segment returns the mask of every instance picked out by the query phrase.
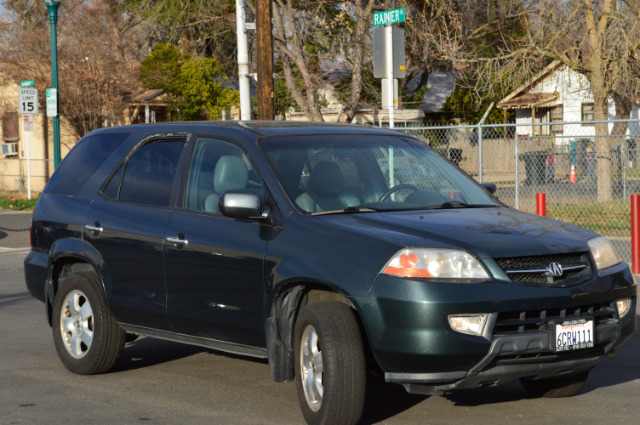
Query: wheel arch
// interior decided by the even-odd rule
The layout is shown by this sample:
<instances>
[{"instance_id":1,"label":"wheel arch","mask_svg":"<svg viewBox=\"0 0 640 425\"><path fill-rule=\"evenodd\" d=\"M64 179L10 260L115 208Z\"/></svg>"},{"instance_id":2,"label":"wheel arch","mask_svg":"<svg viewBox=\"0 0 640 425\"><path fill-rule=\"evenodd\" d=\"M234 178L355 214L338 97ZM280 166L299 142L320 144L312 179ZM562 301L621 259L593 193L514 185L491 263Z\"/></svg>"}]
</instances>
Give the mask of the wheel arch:
<instances>
[{"instance_id":1,"label":"wheel arch","mask_svg":"<svg viewBox=\"0 0 640 425\"><path fill-rule=\"evenodd\" d=\"M293 357L295 325L301 309L308 305L327 301L342 303L349 307L353 313L360 328L364 346L368 348L368 342L356 307L346 295L329 286L320 284L300 281L286 285L274 296L266 323L267 346L269 366L273 379L277 382L290 381L294 380L294 370Z\"/></svg>"},{"instance_id":2,"label":"wheel arch","mask_svg":"<svg viewBox=\"0 0 640 425\"><path fill-rule=\"evenodd\" d=\"M50 327L52 324L52 306L54 297L58 290L60 280L71 273L84 271L96 273L101 282L103 294L106 298L104 265L101 255L91 246L78 239L66 239L57 241L51 248L49 255L49 261L45 292L45 301L47 312L47 317Z\"/></svg>"}]
</instances>

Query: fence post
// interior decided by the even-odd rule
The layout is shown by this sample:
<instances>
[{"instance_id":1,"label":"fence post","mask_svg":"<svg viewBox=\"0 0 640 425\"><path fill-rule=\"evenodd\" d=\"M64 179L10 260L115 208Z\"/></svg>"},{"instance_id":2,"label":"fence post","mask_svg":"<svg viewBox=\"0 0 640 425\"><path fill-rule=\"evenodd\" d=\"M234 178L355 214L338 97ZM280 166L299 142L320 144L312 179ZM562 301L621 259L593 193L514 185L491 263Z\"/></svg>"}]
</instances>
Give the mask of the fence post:
<instances>
[{"instance_id":1,"label":"fence post","mask_svg":"<svg viewBox=\"0 0 640 425\"><path fill-rule=\"evenodd\" d=\"M515 208L518 209L520 208L519 203L519 187L520 183L519 180L519 155L518 140L517 125L515 128Z\"/></svg>"},{"instance_id":2,"label":"fence post","mask_svg":"<svg viewBox=\"0 0 640 425\"><path fill-rule=\"evenodd\" d=\"M478 148L479 162L478 171L479 183L483 183L483 145L482 128L480 124L479 123L477 127L478 135Z\"/></svg>"},{"instance_id":3,"label":"fence post","mask_svg":"<svg viewBox=\"0 0 640 425\"><path fill-rule=\"evenodd\" d=\"M537 215L541 216L546 217L546 194L544 193L536 193L536 211Z\"/></svg>"},{"instance_id":4,"label":"fence post","mask_svg":"<svg viewBox=\"0 0 640 425\"><path fill-rule=\"evenodd\" d=\"M640 274L640 199L640 195L636 194L631 194L631 246L632 274Z\"/></svg>"}]
</instances>

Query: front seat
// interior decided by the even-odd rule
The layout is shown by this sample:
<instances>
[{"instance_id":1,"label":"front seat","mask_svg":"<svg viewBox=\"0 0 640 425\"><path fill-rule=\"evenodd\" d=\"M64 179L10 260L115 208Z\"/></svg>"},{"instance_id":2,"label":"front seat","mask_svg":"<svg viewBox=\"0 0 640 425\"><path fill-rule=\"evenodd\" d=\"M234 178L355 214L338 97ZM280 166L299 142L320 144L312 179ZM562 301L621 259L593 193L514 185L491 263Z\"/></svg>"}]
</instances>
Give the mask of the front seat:
<instances>
[{"instance_id":1,"label":"front seat","mask_svg":"<svg viewBox=\"0 0 640 425\"><path fill-rule=\"evenodd\" d=\"M299 207L308 212L314 212L338 210L344 209L351 206L356 206L360 204L358 197L344 188L344 177L338 165L333 162L327 161L320 161L314 167L310 175L306 191L296 198L296 203Z\"/></svg>"},{"instance_id":2,"label":"front seat","mask_svg":"<svg viewBox=\"0 0 640 425\"><path fill-rule=\"evenodd\" d=\"M217 163L214 171L213 182L214 193L207 196L205 200L205 211L218 213L220 212L219 205L220 195L225 191L246 189L248 182L248 178L249 174L248 169L243 160L237 156L228 155L220 157Z\"/></svg>"}]
</instances>

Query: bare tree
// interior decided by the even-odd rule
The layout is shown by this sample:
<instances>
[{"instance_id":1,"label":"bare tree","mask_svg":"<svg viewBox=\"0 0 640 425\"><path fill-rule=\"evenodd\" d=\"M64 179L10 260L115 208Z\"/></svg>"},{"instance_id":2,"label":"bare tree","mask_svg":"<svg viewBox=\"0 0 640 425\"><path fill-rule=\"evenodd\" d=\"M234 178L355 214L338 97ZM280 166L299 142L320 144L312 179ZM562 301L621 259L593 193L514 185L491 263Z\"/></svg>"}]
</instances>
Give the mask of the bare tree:
<instances>
[{"instance_id":1,"label":"bare tree","mask_svg":"<svg viewBox=\"0 0 640 425\"><path fill-rule=\"evenodd\" d=\"M275 26L274 48L276 47L281 57L286 84L293 98L305 114L314 121L324 121L320 110L319 89L323 85L320 67L320 58L316 55L310 55L313 47L318 48L318 44L314 43L314 35L322 20L321 11L327 5L322 0L314 5L308 4L306 10L294 8L294 0L274 0L274 8L273 15Z\"/></svg>"},{"instance_id":2,"label":"bare tree","mask_svg":"<svg viewBox=\"0 0 640 425\"><path fill-rule=\"evenodd\" d=\"M640 91L640 79L638 74L636 57L640 54L640 0L582 0L569 2L562 0L551 0L536 2L523 2L519 0L503 1L501 7L509 12L484 25L470 30L465 28L463 2L455 0L441 0L442 4L451 6L450 11L441 19L437 30L430 34L432 41L442 57L450 60L459 69L472 69L477 77L477 90L490 90L497 79L520 83L527 79L551 61L557 60L571 69L584 75L590 83L594 99L594 120L607 120L607 102L609 97L635 99ZM599 202L608 202L612 197L610 142L607 123L600 123L596 126L598 160L597 167ZM491 33L493 28L499 29L496 39L498 54L484 55L481 49L470 52L467 48L470 39L484 33ZM517 30L508 32L502 30L507 22L517 25Z\"/></svg>"},{"instance_id":3,"label":"bare tree","mask_svg":"<svg viewBox=\"0 0 640 425\"><path fill-rule=\"evenodd\" d=\"M349 122L353 119L360 104L363 86L363 70L371 42L368 33L371 23L371 13L375 4L375 0L347 0L339 2L329 0L309 1L274 0L275 46L282 63L286 84L291 95L303 112L314 121L322 121L321 107L322 99L321 89L329 84L325 77L334 71L350 73L349 91L346 97L343 119Z\"/></svg>"},{"instance_id":4,"label":"bare tree","mask_svg":"<svg viewBox=\"0 0 640 425\"><path fill-rule=\"evenodd\" d=\"M59 12L58 31L59 104L60 112L78 136L99 127L123 123L126 102L132 93L141 89L137 79L140 56L140 36L126 15L120 14L118 0L89 2L78 0L68 0L63 2ZM51 86L50 31L46 8L39 0L13 0L5 2L9 18L0 23L0 55L4 69L16 80L33 79L40 90Z\"/></svg>"},{"instance_id":5,"label":"bare tree","mask_svg":"<svg viewBox=\"0 0 640 425\"><path fill-rule=\"evenodd\" d=\"M370 26L370 21L375 1L371 0L353 0L351 3L352 23L349 27L349 39L350 43L347 43L343 54L350 66L351 78L350 89L345 103L343 107L345 122L351 122L356 114L360 104L364 82L363 75L365 63L367 44L367 33Z\"/></svg>"}]
</instances>

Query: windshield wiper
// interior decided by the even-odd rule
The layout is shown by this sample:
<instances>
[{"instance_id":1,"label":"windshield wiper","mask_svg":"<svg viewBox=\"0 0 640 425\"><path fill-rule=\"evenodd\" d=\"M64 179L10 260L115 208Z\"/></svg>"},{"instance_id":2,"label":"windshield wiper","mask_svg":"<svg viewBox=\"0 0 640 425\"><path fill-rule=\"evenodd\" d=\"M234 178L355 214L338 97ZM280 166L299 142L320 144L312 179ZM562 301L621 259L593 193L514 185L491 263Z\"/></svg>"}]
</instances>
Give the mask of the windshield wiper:
<instances>
[{"instance_id":1,"label":"windshield wiper","mask_svg":"<svg viewBox=\"0 0 640 425\"><path fill-rule=\"evenodd\" d=\"M377 212L382 211L371 207L363 206L351 206L344 209L338 210L333 210L323 211L312 213L312 215L320 215L339 214L343 214L341 213L348 214L366 212Z\"/></svg>"},{"instance_id":2,"label":"windshield wiper","mask_svg":"<svg viewBox=\"0 0 640 425\"><path fill-rule=\"evenodd\" d=\"M470 204L458 201L449 201L442 204L425 207L427 209L443 209L466 208L474 208L493 207L497 205L489 204Z\"/></svg>"}]
</instances>

